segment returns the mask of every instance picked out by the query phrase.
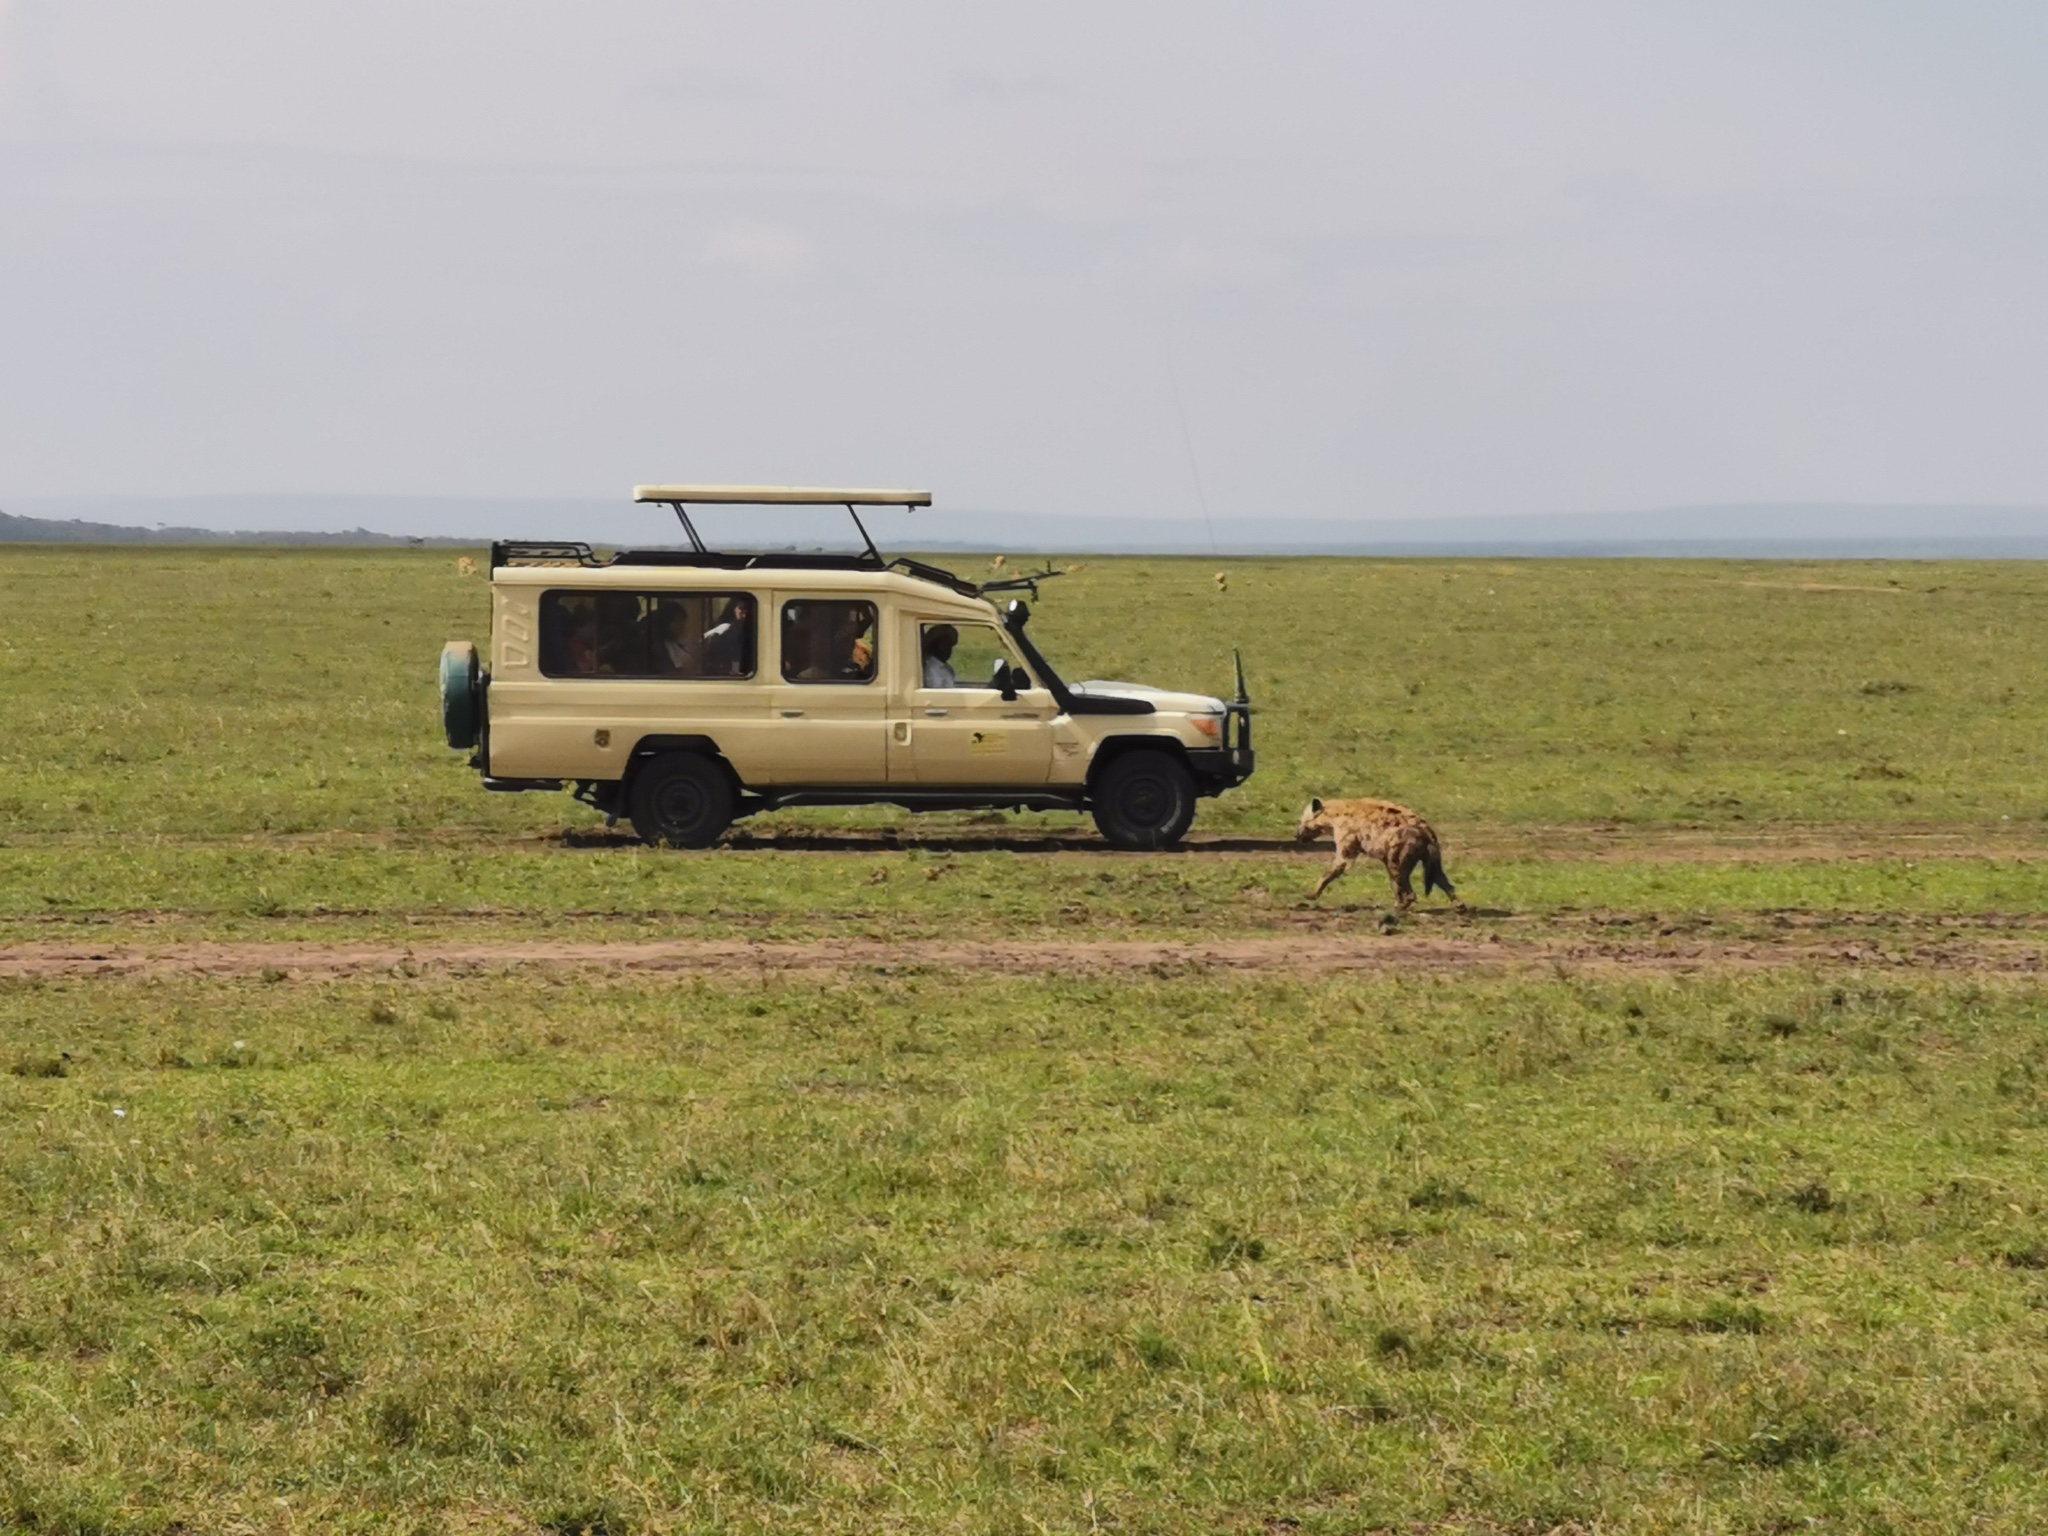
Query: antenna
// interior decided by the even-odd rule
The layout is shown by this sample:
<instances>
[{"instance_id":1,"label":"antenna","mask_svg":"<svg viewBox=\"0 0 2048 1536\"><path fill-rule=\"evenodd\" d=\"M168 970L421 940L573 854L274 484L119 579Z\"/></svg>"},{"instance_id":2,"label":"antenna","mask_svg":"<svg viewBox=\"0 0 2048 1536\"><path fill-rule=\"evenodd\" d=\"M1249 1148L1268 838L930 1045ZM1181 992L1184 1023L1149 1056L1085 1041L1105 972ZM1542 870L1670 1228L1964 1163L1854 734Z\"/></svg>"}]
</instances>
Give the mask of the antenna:
<instances>
[{"instance_id":1,"label":"antenna","mask_svg":"<svg viewBox=\"0 0 2048 1536\"><path fill-rule=\"evenodd\" d=\"M1164 350L1170 388L1198 502L1211 546L1212 556L1220 557L1220 550L1211 518L1177 378L1169 327L1165 339Z\"/></svg>"}]
</instances>

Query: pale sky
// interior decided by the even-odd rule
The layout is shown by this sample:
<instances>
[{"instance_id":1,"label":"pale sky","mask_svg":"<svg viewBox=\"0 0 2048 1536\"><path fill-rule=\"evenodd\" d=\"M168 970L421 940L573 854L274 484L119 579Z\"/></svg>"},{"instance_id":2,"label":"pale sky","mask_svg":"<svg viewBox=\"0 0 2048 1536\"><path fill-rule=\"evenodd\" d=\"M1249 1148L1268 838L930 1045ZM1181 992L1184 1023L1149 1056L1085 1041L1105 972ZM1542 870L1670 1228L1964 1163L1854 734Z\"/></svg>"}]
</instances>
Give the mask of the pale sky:
<instances>
[{"instance_id":1,"label":"pale sky","mask_svg":"<svg viewBox=\"0 0 2048 1536\"><path fill-rule=\"evenodd\" d=\"M622 497L636 480L919 484L949 507L1186 516L1197 510L1195 468L1214 516L1410 517L1771 501L2048 503L2048 6L2011 1L1769 0L1327 3L665 3L619 0L0 0L0 508L12 497L284 491Z\"/></svg>"}]
</instances>

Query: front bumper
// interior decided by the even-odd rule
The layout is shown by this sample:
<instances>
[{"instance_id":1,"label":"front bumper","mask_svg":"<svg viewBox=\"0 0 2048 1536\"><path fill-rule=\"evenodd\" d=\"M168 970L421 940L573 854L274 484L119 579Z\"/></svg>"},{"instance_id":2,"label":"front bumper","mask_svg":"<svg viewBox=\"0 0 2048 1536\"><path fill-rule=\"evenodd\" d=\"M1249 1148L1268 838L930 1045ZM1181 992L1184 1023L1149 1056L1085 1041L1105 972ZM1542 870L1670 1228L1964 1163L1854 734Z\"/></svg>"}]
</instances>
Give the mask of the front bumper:
<instances>
[{"instance_id":1,"label":"front bumper","mask_svg":"<svg viewBox=\"0 0 2048 1536\"><path fill-rule=\"evenodd\" d=\"M1217 795L1244 782L1254 772L1255 758L1252 742L1251 706L1244 694L1241 666L1239 672L1239 698L1225 706L1221 745L1213 748L1194 748L1187 751L1189 764L1197 780L1198 792L1205 796Z\"/></svg>"},{"instance_id":2,"label":"front bumper","mask_svg":"<svg viewBox=\"0 0 2048 1536\"><path fill-rule=\"evenodd\" d=\"M1186 753L1188 764L1196 779L1198 792L1205 796L1217 795L1244 782L1254 772L1255 752L1249 745L1188 749Z\"/></svg>"}]
</instances>

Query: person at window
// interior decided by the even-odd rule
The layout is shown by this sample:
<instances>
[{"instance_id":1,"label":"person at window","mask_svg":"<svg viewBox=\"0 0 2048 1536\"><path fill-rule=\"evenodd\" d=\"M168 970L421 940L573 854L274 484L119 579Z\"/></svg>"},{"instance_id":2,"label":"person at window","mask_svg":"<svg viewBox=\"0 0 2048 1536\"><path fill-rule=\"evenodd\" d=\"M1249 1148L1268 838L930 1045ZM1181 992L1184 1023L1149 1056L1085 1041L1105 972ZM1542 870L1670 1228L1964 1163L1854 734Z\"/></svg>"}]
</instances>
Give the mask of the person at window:
<instances>
[{"instance_id":1,"label":"person at window","mask_svg":"<svg viewBox=\"0 0 2048 1536\"><path fill-rule=\"evenodd\" d=\"M925 627L923 634L923 687L930 689L952 689L960 686L950 660L958 641L958 633L954 625L936 624Z\"/></svg>"},{"instance_id":2,"label":"person at window","mask_svg":"<svg viewBox=\"0 0 2048 1536\"><path fill-rule=\"evenodd\" d=\"M641 628L639 599L631 594L604 593L597 597L597 671L600 675L619 676L645 675L645 638Z\"/></svg>"},{"instance_id":3,"label":"person at window","mask_svg":"<svg viewBox=\"0 0 2048 1536\"><path fill-rule=\"evenodd\" d=\"M874 649L871 634L871 617L866 604L848 604L844 612L839 629L837 649L842 658L843 676L864 679L872 676L874 669Z\"/></svg>"},{"instance_id":4,"label":"person at window","mask_svg":"<svg viewBox=\"0 0 2048 1536\"><path fill-rule=\"evenodd\" d=\"M704 675L725 677L751 675L752 669L751 645L753 630L753 609L750 597L740 596L727 601L718 623L703 633Z\"/></svg>"},{"instance_id":5,"label":"person at window","mask_svg":"<svg viewBox=\"0 0 2048 1536\"><path fill-rule=\"evenodd\" d=\"M571 672L582 675L595 675L599 668L598 631L597 617L594 604L581 602L570 609L565 646Z\"/></svg>"},{"instance_id":6,"label":"person at window","mask_svg":"<svg viewBox=\"0 0 2048 1536\"><path fill-rule=\"evenodd\" d=\"M874 653L870 632L873 612L866 603L835 604L821 601L808 607L801 627L802 637L792 659L801 664L792 676L799 681L833 682L864 681L873 675Z\"/></svg>"},{"instance_id":7,"label":"person at window","mask_svg":"<svg viewBox=\"0 0 2048 1536\"><path fill-rule=\"evenodd\" d=\"M700 677L705 672L702 637L696 634L689 606L679 602L670 604L666 610L666 621L660 647L663 675L674 678Z\"/></svg>"}]
</instances>

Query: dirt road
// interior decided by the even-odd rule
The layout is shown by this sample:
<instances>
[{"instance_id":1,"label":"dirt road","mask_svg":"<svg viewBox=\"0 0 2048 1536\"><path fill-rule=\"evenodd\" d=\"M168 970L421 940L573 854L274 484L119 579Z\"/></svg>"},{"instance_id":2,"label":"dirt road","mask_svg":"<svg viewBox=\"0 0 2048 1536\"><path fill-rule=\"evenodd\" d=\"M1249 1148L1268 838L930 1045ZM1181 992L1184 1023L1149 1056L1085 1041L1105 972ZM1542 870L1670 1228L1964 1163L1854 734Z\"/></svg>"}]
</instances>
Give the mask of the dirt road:
<instances>
[{"instance_id":1,"label":"dirt road","mask_svg":"<svg viewBox=\"0 0 2048 1536\"><path fill-rule=\"evenodd\" d=\"M1906 930L1822 936L1792 931L1776 938L1733 940L1678 937L1532 936L1299 935L1208 941L913 941L751 942L746 940L585 942L196 942L165 944L26 943L0 948L0 980L179 976L262 977L276 981L383 975L468 975L538 970L622 975L745 976L914 972L948 975L1170 974L1200 972L1316 976L1348 972L1528 971L1683 973L1756 968L1869 968L2022 975L2048 970L2048 947L2037 937L1980 932L1931 934Z\"/></svg>"}]
</instances>

